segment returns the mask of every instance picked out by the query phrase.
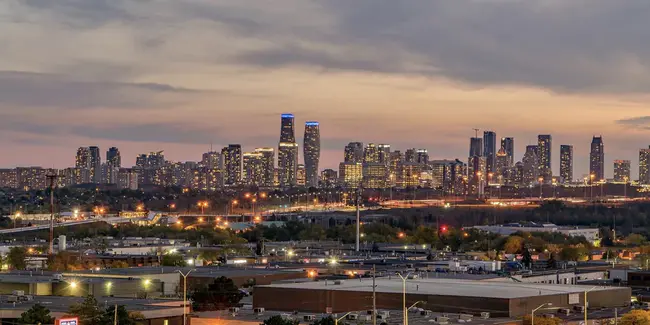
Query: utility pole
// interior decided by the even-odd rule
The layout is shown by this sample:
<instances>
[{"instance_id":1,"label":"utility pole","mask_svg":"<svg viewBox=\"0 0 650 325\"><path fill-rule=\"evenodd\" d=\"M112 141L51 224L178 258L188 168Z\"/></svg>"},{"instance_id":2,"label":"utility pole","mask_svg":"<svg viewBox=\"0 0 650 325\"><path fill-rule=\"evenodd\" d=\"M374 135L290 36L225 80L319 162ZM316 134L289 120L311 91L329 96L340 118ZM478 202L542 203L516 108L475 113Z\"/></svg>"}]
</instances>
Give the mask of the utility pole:
<instances>
[{"instance_id":1,"label":"utility pole","mask_svg":"<svg viewBox=\"0 0 650 325\"><path fill-rule=\"evenodd\" d=\"M373 313L372 317L373 325L376 325L376 311L377 313L376 304L376 281L375 283L376 277L376 266L377 265L373 264Z\"/></svg>"},{"instance_id":2,"label":"utility pole","mask_svg":"<svg viewBox=\"0 0 650 325\"><path fill-rule=\"evenodd\" d=\"M360 210L361 190L361 184L360 182L357 190L356 201L356 242L355 251L358 252L360 251Z\"/></svg>"},{"instance_id":3,"label":"utility pole","mask_svg":"<svg viewBox=\"0 0 650 325\"><path fill-rule=\"evenodd\" d=\"M54 203L54 192L56 185L56 181L59 176L55 174L47 174L46 177L50 184L50 221L49 246L48 255L54 255L53 248L53 239L54 219L54 210L55 212Z\"/></svg>"},{"instance_id":4,"label":"utility pole","mask_svg":"<svg viewBox=\"0 0 650 325\"><path fill-rule=\"evenodd\" d=\"M114 310L114 325L118 325L118 319L117 321L118 315L118 306L116 303Z\"/></svg>"}]
</instances>

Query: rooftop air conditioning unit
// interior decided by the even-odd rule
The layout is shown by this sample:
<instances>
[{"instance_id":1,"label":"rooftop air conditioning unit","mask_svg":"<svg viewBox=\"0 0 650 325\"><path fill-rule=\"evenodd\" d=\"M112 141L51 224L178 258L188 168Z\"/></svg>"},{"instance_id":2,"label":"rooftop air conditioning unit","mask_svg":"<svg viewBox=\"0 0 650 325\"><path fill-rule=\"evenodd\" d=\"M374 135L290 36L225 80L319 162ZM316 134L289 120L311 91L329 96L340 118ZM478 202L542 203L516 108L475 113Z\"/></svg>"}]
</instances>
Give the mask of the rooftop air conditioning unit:
<instances>
[{"instance_id":1,"label":"rooftop air conditioning unit","mask_svg":"<svg viewBox=\"0 0 650 325\"><path fill-rule=\"evenodd\" d=\"M282 313L280 316L282 317L280 318L286 319L284 320L291 319L291 315L286 313Z\"/></svg>"},{"instance_id":2,"label":"rooftop air conditioning unit","mask_svg":"<svg viewBox=\"0 0 650 325\"><path fill-rule=\"evenodd\" d=\"M359 319L359 315L357 314L349 314L345 317L349 320L357 320Z\"/></svg>"},{"instance_id":3,"label":"rooftop air conditioning unit","mask_svg":"<svg viewBox=\"0 0 650 325\"><path fill-rule=\"evenodd\" d=\"M238 313L240 310L240 308L238 307L230 307L229 310L230 313Z\"/></svg>"},{"instance_id":4,"label":"rooftop air conditioning unit","mask_svg":"<svg viewBox=\"0 0 650 325\"><path fill-rule=\"evenodd\" d=\"M376 319L382 321L384 321L388 319L388 316L385 314L379 313L376 315Z\"/></svg>"},{"instance_id":5,"label":"rooftop air conditioning unit","mask_svg":"<svg viewBox=\"0 0 650 325\"><path fill-rule=\"evenodd\" d=\"M310 322L315 320L315 315L304 315L303 318L304 321L310 321Z\"/></svg>"},{"instance_id":6,"label":"rooftop air conditioning unit","mask_svg":"<svg viewBox=\"0 0 650 325\"><path fill-rule=\"evenodd\" d=\"M367 315L371 315L375 312L373 310L367 310Z\"/></svg>"},{"instance_id":7,"label":"rooftop air conditioning unit","mask_svg":"<svg viewBox=\"0 0 650 325\"><path fill-rule=\"evenodd\" d=\"M419 312L421 316L430 317L432 315L432 311L430 310L423 310Z\"/></svg>"},{"instance_id":8,"label":"rooftop air conditioning unit","mask_svg":"<svg viewBox=\"0 0 650 325\"><path fill-rule=\"evenodd\" d=\"M459 316L459 320L467 321L471 321L473 319L473 315L467 314L460 314Z\"/></svg>"},{"instance_id":9,"label":"rooftop air conditioning unit","mask_svg":"<svg viewBox=\"0 0 650 325\"><path fill-rule=\"evenodd\" d=\"M24 296L25 294L24 290L13 290L12 293L12 295L19 296Z\"/></svg>"},{"instance_id":10,"label":"rooftop air conditioning unit","mask_svg":"<svg viewBox=\"0 0 650 325\"><path fill-rule=\"evenodd\" d=\"M258 308L254 308L254 313L258 314L259 315L263 314L265 312L265 308L260 307Z\"/></svg>"},{"instance_id":11,"label":"rooftop air conditioning unit","mask_svg":"<svg viewBox=\"0 0 650 325\"><path fill-rule=\"evenodd\" d=\"M344 280L335 280L334 283L334 285L342 285L344 282Z\"/></svg>"},{"instance_id":12,"label":"rooftop air conditioning unit","mask_svg":"<svg viewBox=\"0 0 650 325\"><path fill-rule=\"evenodd\" d=\"M372 321L372 316L370 315L362 315L364 316L360 316L360 320L367 322Z\"/></svg>"},{"instance_id":13,"label":"rooftop air conditioning unit","mask_svg":"<svg viewBox=\"0 0 650 325\"><path fill-rule=\"evenodd\" d=\"M449 318L447 317L437 317L436 316L435 321L438 324L445 325L449 323Z\"/></svg>"},{"instance_id":14,"label":"rooftop air conditioning unit","mask_svg":"<svg viewBox=\"0 0 650 325\"><path fill-rule=\"evenodd\" d=\"M480 316L481 316L482 319L489 319L490 317L490 313L488 312L481 312Z\"/></svg>"}]
</instances>

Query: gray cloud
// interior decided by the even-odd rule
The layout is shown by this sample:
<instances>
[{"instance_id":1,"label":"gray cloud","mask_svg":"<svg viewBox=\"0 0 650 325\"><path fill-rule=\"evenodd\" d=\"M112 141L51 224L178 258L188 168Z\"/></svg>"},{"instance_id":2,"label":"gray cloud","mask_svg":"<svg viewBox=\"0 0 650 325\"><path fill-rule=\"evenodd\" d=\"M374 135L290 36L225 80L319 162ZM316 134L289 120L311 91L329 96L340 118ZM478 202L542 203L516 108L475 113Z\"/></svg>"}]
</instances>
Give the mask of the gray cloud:
<instances>
[{"instance_id":1,"label":"gray cloud","mask_svg":"<svg viewBox=\"0 0 650 325\"><path fill-rule=\"evenodd\" d=\"M641 116L637 117L629 118L618 120L615 123L625 126L637 128L639 129L650 130L650 116Z\"/></svg>"}]
</instances>

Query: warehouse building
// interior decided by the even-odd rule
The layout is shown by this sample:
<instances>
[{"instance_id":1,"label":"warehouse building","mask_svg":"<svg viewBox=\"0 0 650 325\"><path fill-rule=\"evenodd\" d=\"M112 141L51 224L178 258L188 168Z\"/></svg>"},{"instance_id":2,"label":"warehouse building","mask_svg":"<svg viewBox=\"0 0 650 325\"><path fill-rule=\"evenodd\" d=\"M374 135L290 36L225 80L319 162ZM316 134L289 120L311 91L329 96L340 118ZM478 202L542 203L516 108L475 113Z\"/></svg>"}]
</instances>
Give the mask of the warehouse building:
<instances>
[{"instance_id":1,"label":"warehouse building","mask_svg":"<svg viewBox=\"0 0 650 325\"><path fill-rule=\"evenodd\" d=\"M587 286L492 282L445 279L408 279L406 286L406 301L408 306L422 300L426 305L422 307L435 312L462 313L477 315L488 312L495 317L518 317L528 314L533 309L545 303L551 303L556 308L570 308L584 304L584 292L593 288ZM342 281L319 281L295 283L281 283L255 287L253 304L255 308L265 308L271 310L311 312L315 313L332 312L345 312L353 310L366 310L372 308L372 279L366 278ZM587 300L590 308L604 308L623 307L630 304L631 288L611 287L597 287L588 293ZM403 302L403 281L398 277L376 279L376 299L377 309L401 309ZM278 297L292 297L292 299L278 299Z\"/></svg>"}]
</instances>

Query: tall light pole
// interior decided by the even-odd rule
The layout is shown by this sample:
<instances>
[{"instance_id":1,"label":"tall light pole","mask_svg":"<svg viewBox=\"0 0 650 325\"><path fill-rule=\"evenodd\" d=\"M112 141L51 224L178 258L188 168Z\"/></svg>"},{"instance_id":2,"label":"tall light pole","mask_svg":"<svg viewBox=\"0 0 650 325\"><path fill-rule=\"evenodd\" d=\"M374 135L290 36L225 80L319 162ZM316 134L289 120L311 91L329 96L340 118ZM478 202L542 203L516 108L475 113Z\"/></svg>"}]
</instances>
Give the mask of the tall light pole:
<instances>
[{"instance_id":1,"label":"tall light pole","mask_svg":"<svg viewBox=\"0 0 650 325\"><path fill-rule=\"evenodd\" d=\"M409 277L411 273L407 273L406 277L402 276L402 274L401 273L397 273L402 280L403 284L403 321L404 325L408 325L408 318L407 313L408 311L406 307L406 281Z\"/></svg>"},{"instance_id":2,"label":"tall light pole","mask_svg":"<svg viewBox=\"0 0 650 325\"><path fill-rule=\"evenodd\" d=\"M540 309L545 307L549 307L552 306L552 303L545 303L536 308L531 311L531 325L534 325L534 313Z\"/></svg>"},{"instance_id":3,"label":"tall light pole","mask_svg":"<svg viewBox=\"0 0 650 325\"><path fill-rule=\"evenodd\" d=\"M356 240L355 251L358 252L360 251L360 210L361 190L361 182L357 190L356 201Z\"/></svg>"},{"instance_id":4,"label":"tall light pole","mask_svg":"<svg viewBox=\"0 0 650 325\"><path fill-rule=\"evenodd\" d=\"M593 201L593 183L595 176L594 174L590 174L590 200Z\"/></svg>"},{"instance_id":5,"label":"tall light pole","mask_svg":"<svg viewBox=\"0 0 650 325\"><path fill-rule=\"evenodd\" d=\"M183 309L183 325L186 325L187 317L187 278L194 269L192 269L185 273L185 274L180 270L177 271L180 273L184 280L184 300Z\"/></svg>"},{"instance_id":6,"label":"tall light pole","mask_svg":"<svg viewBox=\"0 0 650 325\"><path fill-rule=\"evenodd\" d=\"M347 313L340 317L341 318L336 318L334 319L335 323L335 325L338 325L338 322L344 318L351 313L353 312L347 312Z\"/></svg>"},{"instance_id":7,"label":"tall light pole","mask_svg":"<svg viewBox=\"0 0 650 325\"><path fill-rule=\"evenodd\" d=\"M628 176L624 176L624 198L626 201L627 197L627 191L628 181L629 177Z\"/></svg>"},{"instance_id":8,"label":"tall light pole","mask_svg":"<svg viewBox=\"0 0 650 325\"><path fill-rule=\"evenodd\" d=\"M587 325L588 315L587 310L588 306L587 297L588 292L590 292L598 288L599 287L595 286L590 289L585 291L584 294L584 324Z\"/></svg>"}]
</instances>

